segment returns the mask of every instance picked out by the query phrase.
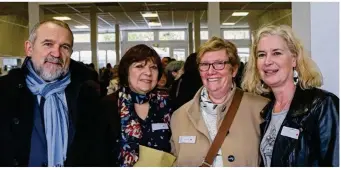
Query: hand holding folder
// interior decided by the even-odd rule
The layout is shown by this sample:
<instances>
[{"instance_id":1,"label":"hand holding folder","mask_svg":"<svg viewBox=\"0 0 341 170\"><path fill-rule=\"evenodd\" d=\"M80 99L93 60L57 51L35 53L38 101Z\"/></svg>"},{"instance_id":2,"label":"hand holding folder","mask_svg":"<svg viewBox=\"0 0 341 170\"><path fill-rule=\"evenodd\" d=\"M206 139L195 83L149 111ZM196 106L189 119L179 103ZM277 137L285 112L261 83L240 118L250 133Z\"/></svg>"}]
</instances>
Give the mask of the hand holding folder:
<instances>
[{"instance_id":1,"label":"hand holding folder","mask_svg":"<svg viewBox=\"0 0 341 170\"><path fill-rule=\"evenodd\" d=\"M145 146L139 145L139 160L135 163L134 167L171 167L173 164L176 158L172 154L159 150L158 150L151 148Z\"/></svg>"}]
</instances>

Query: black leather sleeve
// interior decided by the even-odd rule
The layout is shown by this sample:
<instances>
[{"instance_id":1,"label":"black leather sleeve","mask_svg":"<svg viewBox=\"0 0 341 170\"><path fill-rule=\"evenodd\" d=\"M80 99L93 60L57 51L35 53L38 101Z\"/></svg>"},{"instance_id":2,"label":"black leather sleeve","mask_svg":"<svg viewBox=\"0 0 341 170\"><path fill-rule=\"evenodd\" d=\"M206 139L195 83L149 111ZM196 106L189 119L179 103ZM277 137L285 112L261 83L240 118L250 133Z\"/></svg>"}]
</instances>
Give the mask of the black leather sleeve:
<instances>
[{"instance_id":1,"label":"black leather sleeve","mask_svg":"<svg viewBox=\"0 0 341 170\"><path fill-rule=\"evenodd\" d=\"M339 167L339 98L332 94L328 94L323 100L320 104L320 108L315 111L319 112L318 124L320 143L320 166L329 166Z\"/></svg>"}]
</instances>

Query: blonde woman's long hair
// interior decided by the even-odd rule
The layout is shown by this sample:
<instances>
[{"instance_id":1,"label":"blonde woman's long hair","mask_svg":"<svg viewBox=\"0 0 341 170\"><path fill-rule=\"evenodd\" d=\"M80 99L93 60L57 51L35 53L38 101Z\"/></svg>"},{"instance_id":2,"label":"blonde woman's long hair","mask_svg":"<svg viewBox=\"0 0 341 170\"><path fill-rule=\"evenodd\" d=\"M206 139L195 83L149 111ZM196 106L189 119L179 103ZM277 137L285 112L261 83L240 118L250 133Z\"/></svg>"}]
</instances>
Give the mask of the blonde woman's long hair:
<instances>
[{"instance_id":1,"label":"blonde woman's long hair","mask_svg":"<svg viewBox=\"0 0 341 170\"><path fill-rule=\"evenodd\" d=\"M259 41L265 36L274 35L280 36L285 41L287 46L290 51L296 58L296 68L295 68L298 73L299 79L299 84L302 89L307 89L315 87L319 87L323 84L322 79L322 75L319 69L314 61L309 57L307 55L302 44L300 42L295 36L292 30L292 28L286 25L281 25L277 26L273 25L269 25L263 27L259 29L255 36L252 44L251 55L246 66L243 78L242 84L242 88L247 91L259 94L268 93L272 90L266 86L262 86L261 79L257 67L257 49Z\"/></svg>"}]
</instances>

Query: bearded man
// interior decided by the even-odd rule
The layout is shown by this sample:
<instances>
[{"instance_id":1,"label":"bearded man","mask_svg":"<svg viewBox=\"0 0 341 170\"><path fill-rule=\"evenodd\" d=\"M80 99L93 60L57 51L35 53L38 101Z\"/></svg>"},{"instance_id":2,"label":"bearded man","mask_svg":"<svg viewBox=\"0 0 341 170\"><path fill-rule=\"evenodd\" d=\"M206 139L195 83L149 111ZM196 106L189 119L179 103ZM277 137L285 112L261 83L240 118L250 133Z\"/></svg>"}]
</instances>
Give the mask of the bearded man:
<instances>
[{"instance_id":1,"label":"bearded man","mask_svg":"<svg viewBox=\"0 0 341 170\"><path fill-rule=\"evenodd\" d=\"M29 38L25 43L25 51L27 56L21 68L13 70L7 75L0 78L0 166L31 166L35 167L44 166L54 167L65 166L99 166L104 165L99 162L96 147L101 144L96 135L96 128L98 121L97 106L99 99L99 87L93 70L91 70L84 65L71 59L73 44L73 36L72 32L67 24L61 21L55 20L46 20L36 24L30 33Z\"/></svg>"}]
</instances>

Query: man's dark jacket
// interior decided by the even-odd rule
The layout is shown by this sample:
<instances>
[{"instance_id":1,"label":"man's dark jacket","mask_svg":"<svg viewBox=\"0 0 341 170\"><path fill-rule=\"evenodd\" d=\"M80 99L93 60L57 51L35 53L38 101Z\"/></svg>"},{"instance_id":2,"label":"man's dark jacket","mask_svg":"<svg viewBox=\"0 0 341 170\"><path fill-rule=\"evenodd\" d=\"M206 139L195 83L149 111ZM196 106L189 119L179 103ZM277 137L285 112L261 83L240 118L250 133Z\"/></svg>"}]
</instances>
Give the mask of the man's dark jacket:
<instances>
[{"instance_id":1,"label":"man's dark jacket","mask_svg":"<svg viewBox=\"0 0 341 170\"><path fill-rule=\"evenodd\" d=\"M27 57L22 68L14 69L7 75L0 78L0 166L28 166L29 160L31 141L31 137L34 124L34 106L37 97L32 94L25 83L25 76L27 73L26 65ZM70 66L71 78L71 83L66 87L65 92L69 113L69 118L71 119L74 129L74 135L67 152L67 158L65 162L65 166L105 166L101 160L101 153L95 150L99 147L101 141L98 142L95 130L99 122L98 118L97 109L99 98L99 87L93 72L83 64L71 60Z\"/></svg>"}]
</instances>

